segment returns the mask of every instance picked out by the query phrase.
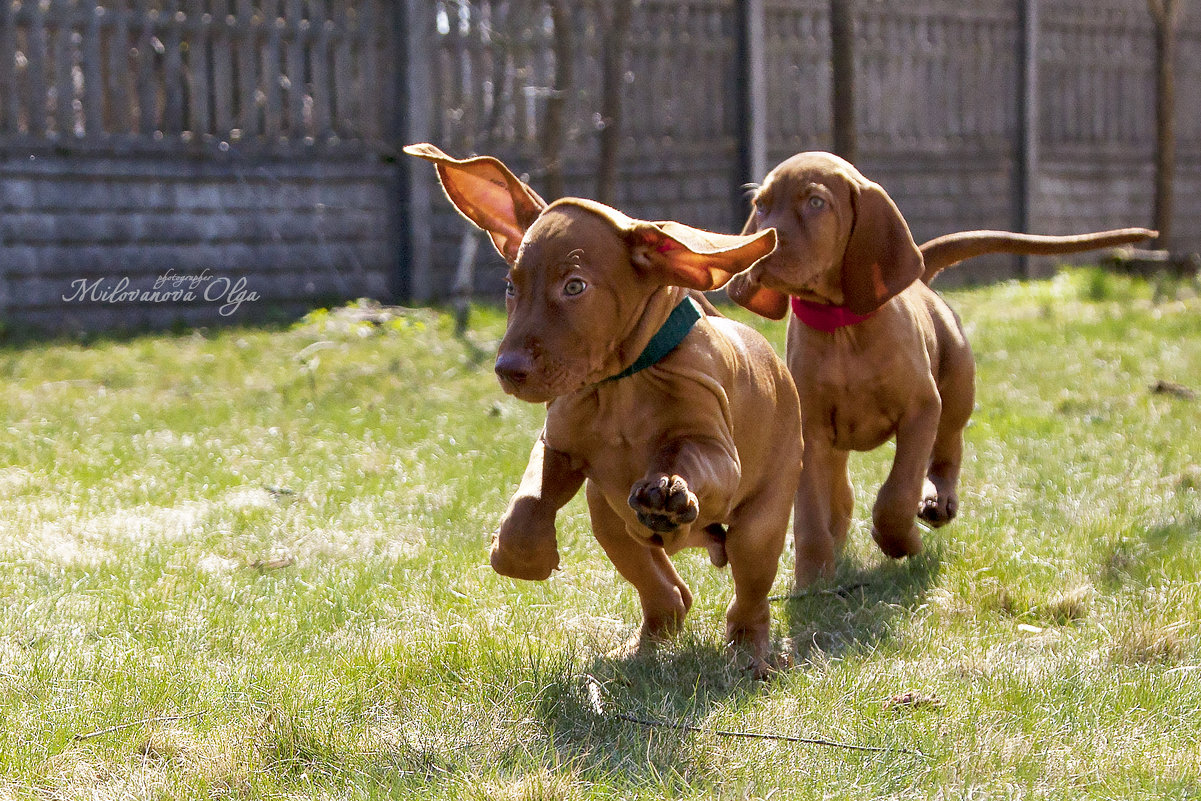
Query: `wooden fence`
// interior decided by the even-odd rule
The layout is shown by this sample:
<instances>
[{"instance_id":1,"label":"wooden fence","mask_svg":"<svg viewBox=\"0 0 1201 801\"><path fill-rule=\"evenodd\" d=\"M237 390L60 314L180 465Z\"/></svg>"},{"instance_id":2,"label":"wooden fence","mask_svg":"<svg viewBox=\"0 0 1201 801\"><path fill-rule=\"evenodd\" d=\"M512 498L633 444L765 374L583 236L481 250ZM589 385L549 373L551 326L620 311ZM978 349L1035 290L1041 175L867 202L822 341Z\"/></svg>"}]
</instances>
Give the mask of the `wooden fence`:
<instances>
[{"instance_id":1,"label":"wooden fence","mask_svg":"<svg viewBox=\"0 0 1201 801\"><path fill-rule=\"evenodd\" d=\"M1152 24L1145 0L923 0L906 4L860 0L856 4L857 117L861 168L893 194L920 240L964 228L1021 228L1046 234L1150 223L1154 127ZM831 147L831 87L828 0L643 0L636 4L626 63L621 173L617 205L634 214L735 231L745 211L739 187L793 152ZM502 156L544 190L545 165L539 137L556 76L552 15L546 0L444 0L413 23L437 34L416 39L412 59L435 64L431 93L411 99L412 139L432 139L452 153L489 152ZM609 2L571 2L574 48L565 157L568 192L594 194L600 102L600 50ZM1176 246L1201 250L1201 14L1190 13L1180 32L1177 92ZM446 206L420 166L409 183L415 220L433 219L432 235L422 230L414 270L417 295L438 295L448 289L462 223ZM948 273L942 280L983 280L1018 275L1021 267L1015 259L997 257ZM501 266L494 261L481 271L480 287L496 293ZM520 37L506 33L513 14L521 14ZM1045 260L1032 265L1036 275L1054 267Z\"/></svg>"},{"instance_id":2,"label":"wooden fence","mask_svg":"<svg viewBox=\"0 0 1201 801\"><path fill-rule=\"evenodd\" d=\"M396 293L395 168L391 163L397 87L392 3L377 0L0 0L0 315L9 325L62 329L222 322L221 289L243 281L248 297L231 319L363 295L388 296ZM188 302L166 302L154 292L168 275L204 275L204 286ZM82 297L74 290L81 285L96 288Z\"/></svg>"},{"instance_id":3,"label":"wooden fence","mask_svg":"<svg viewBox=\"0 0 1201 801\"><path fill-rule=\"evenodd\" d=\"M0 133L11 145L23 137L34 143L50 139L60 144L97 143L141 147L151 142L169 142L173 146L192 142L329 144L343 142L380 143L387 138L390 90L392 68L389 17L385 0L95 0L5 0L0 3L0 52L11 56L0 60Z\"/></svg>"}]
</instances>

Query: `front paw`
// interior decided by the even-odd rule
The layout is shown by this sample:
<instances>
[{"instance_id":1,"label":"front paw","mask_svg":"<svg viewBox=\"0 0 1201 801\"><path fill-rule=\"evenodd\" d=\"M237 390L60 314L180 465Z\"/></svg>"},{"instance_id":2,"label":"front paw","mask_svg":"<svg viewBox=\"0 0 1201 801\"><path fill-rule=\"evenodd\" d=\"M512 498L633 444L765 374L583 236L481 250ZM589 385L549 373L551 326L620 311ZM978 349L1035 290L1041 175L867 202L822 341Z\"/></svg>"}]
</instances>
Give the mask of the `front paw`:
<instances>
[{"instance_id":1,"label":"front paw","mask_svg":"<svg viewBox=\"0 0 1201 801\"><path fill-rule=\"evenodd\" d=\"M643 479L634 484L627 502L635 512L640 523L654 532L669 532L695 521L699 513L699 504L697 498L689 489L685 480L679 476L660 475L656 477Z\"/></svg>"},{"instance_id":2,"label":"front paw","mask_svg":"<svg viewBox=\"0 0 1201 801\"><path fill-rule=\"evenodd\" d=\"M490 552L490 561L493 568L498 574L513 578L527 580L546 580L559 564L553 511L540 504L537 499L521 498L514 502L501 522L498 531L494 534Z\"/></svg>"},{"instance_id":3,"label":"front paw","mask_svg":"<svg viewBox=\"0 0 1201 801\"><path fill-rule=\"evenodd\" d=\"M956 517L958 509L958 499L954 492L944 497L939 496L936 492L927 492L919 505L918 517L935 529L948 523Z\"/></svg>"}]
</instances>

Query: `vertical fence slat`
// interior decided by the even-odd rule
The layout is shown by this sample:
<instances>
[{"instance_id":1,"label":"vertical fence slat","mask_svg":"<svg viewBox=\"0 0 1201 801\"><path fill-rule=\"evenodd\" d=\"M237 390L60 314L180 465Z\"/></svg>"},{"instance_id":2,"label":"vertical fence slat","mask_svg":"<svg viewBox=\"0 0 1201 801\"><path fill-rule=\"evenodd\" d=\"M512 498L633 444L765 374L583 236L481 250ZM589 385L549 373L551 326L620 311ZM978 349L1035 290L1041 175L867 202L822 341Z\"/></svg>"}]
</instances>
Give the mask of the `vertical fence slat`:
<instances>
[{"instance_id":1,"label":"vertical fence slat","mask_svg":"<svg viewBox=\"0 0 1201 801\"><path fill-rule=\"evenodd\" d=\"M24 6L29 12L26 42L26 66L27 116L28 120L27 131L31 136L40 137L47 133L46 37L45 17L39 1Z\"/></svg>"},{"instance_id":2,"label":"vertical fence slat","mask_svg":"<svg viewBox=\"0 0 1201 801\"><path fill-rule=\"evenodd\" d=\"M382 75L379 68L381 62L379 50L382 44L383 26L378 23L384 12L381 4L375 0L368 0L360 8L360 28L362 40L360 85L363 101L360 107L363 115L363 134L369 141L379 141L383 135L383 114L387 105L381 92L382 88Z\"/></svg>"},{"instance_id":3,"label":"vertical fence slat","mask_svg":"<svg viewBox=\"0 0 1201 801\"><path fill-rule=\"evenodd\" d=\"M75 133L73 55L72 30L69 0L54 0L50 6L51 22L47 30L52 33L53 70L52 75L52 90L54 94L54 118L57 135L61 138L73 137Z\"/></svg>"},{"instance_id":4,"label":"vertical fence slat","mask_svg":"<svg viewBox=\"0 0 1201 801\"><path fill-rule=\"evenodd\" d=\"M263 14L266 39L261 51L262 57L262 78L261 83L265 96L263 133L269 143L278 141L281 131L282 106L281 77L281 40L282 34L279 10L280 0L262 0L261 7Z\"/></svg>"},{"instance_id":5,"label":"vertical fence slat","mask_svg":"<svg viewBox=\"0 0 1201 801\"><path fill-rule=\"evenodd\" d=\"M331 134L331 102L332 86L330 80L330 35L334 22L328 18L325 0L311 0L310 7L315 36L309 39L309 57L312 73L311 77L313 104L313 125L317 141L324 142L328 140Z\"/></svg>"},{"instance_id":6,"label":"vertical fence slat","mask_svg":"<svg viewBox=\"0 0 1201 801\"><path fill-rule=\"evenodd\" d=\"M129 28L129 16L125 0L113 0L105 16L105 37L106 63L104 89L105 95L103 124L106 132L113 134L127 134L134 130L130 104L130 87L133 83L133 72L130 59Z\"/></svg>"},{"instance_id":7,"label":"vertical fence slat","mask_svg":"<svg viewBox=\"0 0 1201 801\"><path fill-rule=\"evenodd\" d=\"M102 137L104 133L104 85L103 76L101 17L107 10L100 6L90 8L83 4L81 11L85 15L81 56L81 66L83 74L83 110L84 132L87 137L94 139Z\"/></svg>"},{"instance_id":8,"label":"vertical fence slat","mask_svg":"<svg viewBox=\"0 0 1201 801\"><path fill-rule=\"evenodd\" d=\"M188 0L185 33L187 44L187 68L185 72L188 85L187 129L198 139L212 134L212 119L209 76L210 72L209 40L214 22L214 15L205 11L205 0Z\"/></svg>"},{"instance_id":9,"label":"vertical fence slat","mask_svg":"<svg viewBox=\"0 0 1201 801\"><path fill-rule=\"evenodd\" d=\"M153 136L158 129L159 123L159 98L160 94L158 83L159 72L156 68L157 53L156 48L155 24L158 14L157 10L151 9L146 0L135 0L135 10L134 23L138 26L137 56L138 133L144 136Z\"/></svg>"},{"instance_id":10,"label":"vertical fence slat","mask_svg":"<svg viewBox=\"0 0 1201 801\"><path fill-rule=\"evenodd\" d=\"M337 22L334 55L334 94L336 106L335 126L339 137L345 139L354 138L358 132L354 123L355 108L351 75L351 59L352 55L350 11L347 0L335 0L333 17Z\"/></svg>"},{"instance_id":11,"label":"vertical fence slat","mask_svg":"<svg viewBox=\"0 0 1201 801\"><path fill-rule=\"evenodd\" d=\"M286 67L286 79L283 83L287 87L286 98L286 132L289 137L298 140L312 134L305 120L305 99L307 92L307 84L304 66L304 40L307 30L311 30L311 24L305 25L302 0L288 0L285 13L287 41L285 49Z\"/></svg>"},{"instance_id":12,"label":"vertical fence slat","mask_svg":"<svg viewBox=\"0 0 1201 801\"><path fill-rule=\"evenodd\" d=\"M14 63L16 48L16 36L15 21L12 4L6 0L0 0L0 134L14 133L18 131L18 91L15 79Z\"/></svg>"},{"instance_id":13,"label":"vertical fence slat","mask_svg":"<svg viewBox=\"0 0 1201 801\"><path fill-rule=\"evenodd\" d=\"M212 54L211 58L213 79L212 108L215 135L221 139L227 138L235 124L235 118L233 108L233 52L231 44L231 27L235 22L228 0L217 0L211 20L212 30Z\"/></svg>"},{"instance_id":14,"label":"vertical fence slat","mask_svg":"<svg viewBox=\"0 0 1201 801\"><path fill-rule=\"evenodd\" d=\"M164 133L178 134L184 130L184 99L186 87L183 77L182 52L182 24L179 0L167 0L161 24L159 35L165 49L163 63L163 79L165 95L163 127Z\"/></svg>"},{"instance_id":15,"label":"vertical fence slat","mask_svg":"<svg viewBox=\"0 0 1201 801\"><path fill-rule=\"evenodd\" d=\"M237 42L238 101L238 121L242 138L248 140L258 136L261 132L260 119L260 105L257 50L260 39L261 16L256 14L252 0L237 0L237 26L235 36Z\"/></svg>"}]
</instances>

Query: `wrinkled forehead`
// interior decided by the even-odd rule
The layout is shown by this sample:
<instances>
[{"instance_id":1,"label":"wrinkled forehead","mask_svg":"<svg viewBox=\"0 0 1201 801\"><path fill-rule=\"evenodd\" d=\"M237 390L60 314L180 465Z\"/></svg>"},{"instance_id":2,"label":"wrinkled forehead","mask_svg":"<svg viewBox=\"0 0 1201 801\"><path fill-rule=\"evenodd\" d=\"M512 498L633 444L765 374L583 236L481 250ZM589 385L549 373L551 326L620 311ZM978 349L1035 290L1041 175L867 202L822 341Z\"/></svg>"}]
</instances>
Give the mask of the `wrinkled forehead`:
<instances>
[{"instance_id":1,"label":"wrinkled forehead","mask_svg":"<svg viewBox=\"0 0 1201 801\"><path fill-rule=\"evenodd\" d=\"M613 223L587 208L570 204L549 206L527 230L518 253L515 270L535 270L566 263L602 265L617 259L629 258L623 238Z\"/></svg>"},{"instance_id":2,"label":"wrinkled forehead","mask_svg":"<svg viewBox=\"0 0 1201 801\"><path fill-rule=\"evenodd\" d=\"M820 184L834 190L865 182L864 178L850 163L831 153L800 153L784 161L770 172L762 184L764 190L773 188L787 190L794 190L810 184Z\"/></svg>"}]
</instances>

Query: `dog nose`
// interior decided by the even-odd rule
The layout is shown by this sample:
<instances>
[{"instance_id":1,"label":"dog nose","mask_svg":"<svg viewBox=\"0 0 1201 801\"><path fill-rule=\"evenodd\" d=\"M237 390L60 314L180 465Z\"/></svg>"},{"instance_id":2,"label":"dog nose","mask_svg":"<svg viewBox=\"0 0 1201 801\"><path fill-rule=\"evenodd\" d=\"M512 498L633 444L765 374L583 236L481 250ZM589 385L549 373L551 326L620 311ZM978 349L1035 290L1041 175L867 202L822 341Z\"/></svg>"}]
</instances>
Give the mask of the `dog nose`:
<instances>
[{"instance_id":1,"label":"dog nose","mask_svg":"<svg viewBox=\"0 0 1201 801\"><path fill-rule=\"evenodd\" d=\"M524 383L528 378L532 368L530 356L521 352L506 352L498 355L494 370L498 377L504 382L516 385Z\"/></svg>"}]
</instances>

